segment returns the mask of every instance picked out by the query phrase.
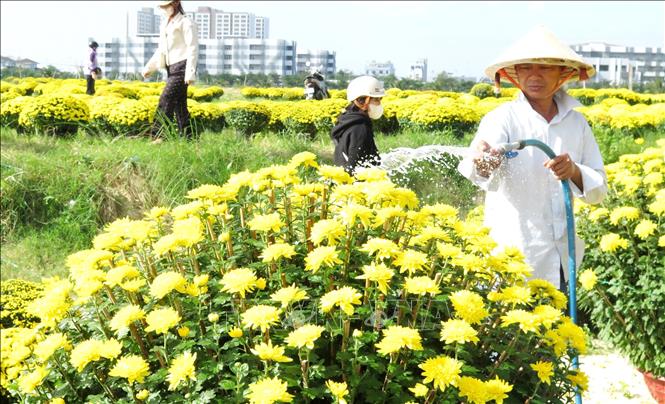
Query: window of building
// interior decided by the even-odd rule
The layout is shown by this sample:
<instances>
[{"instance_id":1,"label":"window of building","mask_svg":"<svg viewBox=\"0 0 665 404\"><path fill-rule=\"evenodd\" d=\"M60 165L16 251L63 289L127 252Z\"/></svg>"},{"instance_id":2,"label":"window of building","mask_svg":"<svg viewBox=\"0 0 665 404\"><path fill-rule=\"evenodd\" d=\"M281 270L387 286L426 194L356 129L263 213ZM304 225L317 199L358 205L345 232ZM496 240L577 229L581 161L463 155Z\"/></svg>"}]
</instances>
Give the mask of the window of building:
<instances>
[{"instance_id":1,"label":"window of building","mask_svg":"<svg viewBox=\"0 0 665 404\"><path fill-rule=\"evenodd\" d=\"M231 64L224 64L223 67L226 70L230 70L232 68Z\"/></svg>"},{"instance_id":2,"label":"window of building","mask_svg":"<svg viewBox=\"0 0 665 404\"><path fill-rule=\"evenodd\" d=\"M263 50L264 46L262 45L250 45L249 49L252 50Z\"/></svg>"},{"instance_id":3,"label":"window of building","mask_svg":"<svg viewBox=\"0 0 665 404\"><path fill-rule=\"evenodd\" d=\"M224 50L231 50L232 48L232 46L230 45L224 45Z\"/></svg>"},{"instance_id":4,"label":"window of building","mask_svg":"<svg viewBox=\"0 0 665 404\"><path fill-rule=\"evenodd\" d=\"M230 60L232 59L232 55L224 55L224 60Z\"/></svg>"},{"instance_id":5,"label":"window of building","mask_svg":"<svg viewBox=\"0 0 665 404\"><path fill-rule=\"evenodd\" d=\"M600 65L599 67L599 71L609 71L609 66L607 65Z\"/></svg>"}]
</instances>

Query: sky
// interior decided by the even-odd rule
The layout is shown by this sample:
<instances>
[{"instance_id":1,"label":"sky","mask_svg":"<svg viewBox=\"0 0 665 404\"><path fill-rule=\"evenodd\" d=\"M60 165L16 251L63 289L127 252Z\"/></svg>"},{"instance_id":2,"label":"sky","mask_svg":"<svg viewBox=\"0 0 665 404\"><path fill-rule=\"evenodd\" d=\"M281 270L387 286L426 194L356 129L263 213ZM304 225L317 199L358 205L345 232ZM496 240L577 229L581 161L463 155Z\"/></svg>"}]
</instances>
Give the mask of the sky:
<instances>
[{"instance_id":1,"label":"sky","mask_svg":"<svg viewBox=\"0 0 665 404\"><path fill-rule=\"evenodd\" d=\"M429 74L434 76L443 71L456 76L480 78L485 67L509 46L537 25L545 25L562 41L569 44L597 41L618 45L665 47L665 1L514 1L480 1L464 2L442 1L183 1L184 10L193 11L200 6L208 6L226 11L245 11L269 18L269 38L297 41L297 49L322 49L336 52L337 69L346 69L362 75L366 63L372 60L393 62L398 77L409 76L411 64L421 58L427 58ZM132 17L140 7L156 7L157 1L9 1L1 0L0 50L3 56L29 58L45 66L51 64L62 70L70 70L81 64L87 54L88 37L101 42L124 36L127 11Z\"/></svg>"}]
</instances>

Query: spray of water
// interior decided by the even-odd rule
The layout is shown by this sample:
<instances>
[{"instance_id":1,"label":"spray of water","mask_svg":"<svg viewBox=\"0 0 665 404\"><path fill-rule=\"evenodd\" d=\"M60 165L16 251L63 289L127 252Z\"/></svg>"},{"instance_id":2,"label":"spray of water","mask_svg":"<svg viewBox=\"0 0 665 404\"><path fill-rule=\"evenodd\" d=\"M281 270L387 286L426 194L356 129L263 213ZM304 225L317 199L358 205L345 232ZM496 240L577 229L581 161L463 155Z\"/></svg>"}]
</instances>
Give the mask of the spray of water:
<instances>
[{"instance_id":1,"label":"spray of water","mask_svg":"<svg viewBox=\"0 0 665 404\"><path fill-rule=\"evenodd\" d=\"M461 159L471 154L471 150L467 147L452 146L444 145L427 145L415 149L403 147L393 149L390 151L381 155L381 168L387 171L389 174L398 172L401 173L407 173L414 164L422 161L439 162L442 156L447 154L459 157Z\"/></svg>"}]
</instances>

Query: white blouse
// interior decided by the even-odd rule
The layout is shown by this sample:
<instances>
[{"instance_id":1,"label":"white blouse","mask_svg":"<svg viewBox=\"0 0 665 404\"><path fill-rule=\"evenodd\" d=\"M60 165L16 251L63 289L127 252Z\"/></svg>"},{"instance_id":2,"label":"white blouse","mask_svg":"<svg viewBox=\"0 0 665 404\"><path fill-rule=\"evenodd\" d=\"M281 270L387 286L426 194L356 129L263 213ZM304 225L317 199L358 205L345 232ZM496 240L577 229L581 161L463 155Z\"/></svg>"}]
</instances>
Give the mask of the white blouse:
<instances>
[{"instance_id":1,"label":"white blouse","mask_svg":"<svg viewBox=\"0 0 665 404\"><path fill-rule=\"evenodd\" d=\"M463 175L486 191L485 206L485 225L491 229L491 235L500 246L516 246L525 254L526 262L534 269L533 278L546 279L559 288L559 266L563 265L565 277L568 278L568 256L566 215L561 181L557 180L549 169L542 166L549 159L545 153L536 147L528 146L511 159L504 159L500 167L487 178L478 175L470 155L460 162L458 169ZM559 112L549 123L533 109L521 91L517 100L505 103L483 117L470 147L473 151L480 140L484 140L491 146L505 142L513 142L526 139L537 139L548 145L557 156L567 152L580 169L583 183L583 192L571 181L569 181L573 195L590 204L600 203L607 192L607 179L598 145L584 116L572 109L582 104L560 89L554 97ZM585 244L576 236L576 267L580 268Z\"/></svg>"},{"instance_id":2,"label":"white blouse","mask_svg":"<svg viewBox=\"0 0 665 404\"><path fill-rule=\"evenodd\" d=\"M195 79L198 56L198 37L196 24L191 19L179 13L168 23L168 18L163 18L160 27L160 36L158 48L153 55L144 68L143 73L150 73L186 59L185 82Z\"/></svg>"}]
</instances>

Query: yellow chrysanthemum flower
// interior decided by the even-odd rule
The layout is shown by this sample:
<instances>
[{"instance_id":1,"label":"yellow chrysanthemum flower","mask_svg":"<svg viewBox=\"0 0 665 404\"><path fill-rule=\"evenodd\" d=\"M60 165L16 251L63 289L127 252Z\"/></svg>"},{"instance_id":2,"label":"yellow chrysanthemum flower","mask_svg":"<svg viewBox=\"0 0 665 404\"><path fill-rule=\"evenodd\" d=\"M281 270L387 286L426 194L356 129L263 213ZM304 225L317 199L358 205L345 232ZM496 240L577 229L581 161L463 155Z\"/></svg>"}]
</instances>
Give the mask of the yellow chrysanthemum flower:
<instances>
[{"instance_id":1,"label":"yellow chrysanthemum flower","mask_svg":"<svg viewBox=\"0 0 665 404\"><path fill-rule=\"evenodd\" d=\"M588 391L588 376L581 371L573 371L565 377L570 380L573 384L575 386L579 388L580 392Z\"/></svg>"},{"instance_id":2,"label":"yellow chrysanthemum flower","mask_svg":"<svg viewBox=\"0 0 665 404\"><path fill-rule=\"evenodd\" d=\"M527 332L538 332L538 328L541 323L539 318L536 314L523 310L509 310L505 315L501 316L502 324L503 327L506 327L512 324L519 324L519 328L526 333Z\"/></svg>"},{"instance_id":3,"label":"yellow chrysanthemum flower","mask_svg":"<svg viewBox=\"0 0 665 404\"><path fill-rule=\"evenodd\" d=\"M314 349L314 343L321 335L321 334L325 329L324 327L316 325L306 324L291 332L289 334L285 340L288 346L293 347L299 348L306 347L309 349Z\"/></svg>"},{"instance_id":4,"label":"yellow chrysanthemum flower","mask_svg":"<svg viewBox=\"0 0 665 404\"><path fill-rule=\"evenodd\" d=\"M460 397L466 397L468 403L479 404L483 404L490 401L489 392L487 391L485 383L478 379L472 377L464 376L459 378L457 385Z\"/></svg>"},{"instance_id":5,"label":"yellow chrysanthemum flower","mask_svg":"<svg viewBox=\"0 0 665 404\"><path fill-rule=\"evenodd\" d=\"M646 219L639 222L635 228L634 232L640 239L645 240L650 236L655 233L657 226L658 225L650 220Z\"/></svg>"},{"instance_id":6,"label":"yellow chrysanthemum flower","mask_svg":"<svg viewBox=\"0 0 665 404\"><path fill-rule=\"evenodd\" d=\"M63 348L66 350L71 349L71 346L66 335L61 333L55 333L50 335L45 339L37 344L34 349L34 353L40 361L45 362L59 349Z\"/></svg>"},{"instance_id":7,"label":"yellow chrysanthemum flower","mask_svg":"<svg viewBox=\"0 0 665 404\"><path fill-rule=\"evenodd\" d=\"M462 344L468 342L474 343L478 342L477 332L470 324L463 320L451 319L441 323L442 327L441 332L441 339L446 344L458 343Z\"/></svg>"},{"instance_id":8,"label":"yellow chrysanthemum flower","mask_svg":"<svg viewBox=\"0 0 665 404\"><path fill-rule=\"evenodd\" d=\"M610 233L602 236L599 244L600 248L604 252L613 252L619 249L624 249L628 248L628 240L622 238L619 234L614 233Z\"/></svg>"},{"instance_id":9,"label":"yellow chrysanthemum flower","mask_svg":"<svg viewBox=\"0 0 665 404\"><path fill-rule=\"evenodd\" d=\"M391 326L383 330L384 338L379 343L375 344L380 354L385 355L395 352L404 347L413 350L422 350L423 348L421 344L421 337L418 330L412 328L400 326Z\"/></svg>"},{"instance_id":10,"label":"yellow chrysanthemum flower","mask_svg":"<svg viewBox=\"0 0 665 404\"><path fill-rule=\"evenodd\" d=\"M613 210L610 214L610 221L613 225L617 225L621 219L636 220L639 216L639 209L632 207L618 207Z\"/></svg>"},{"instance_id":11,"label":"yellow chrysanthemum flower","mask_svg":"<svg viewBox=\"0 0 665 404\"><path fill-rule=\"evenodd\" d=\"M333 219L326 219L316 222L312 227L310 237L313 244L317 246L321 244L326 239L328 246L333 246L337 244L340 238L345 235L345 228L343 224Z\"/></svg>"},{"instance_id":12,"label":"yellow chrysanthemum flower","mask_svg":"<svg viewBox=\"0 0 665 404\"><path fill-rule=\"evenodd\" d=\"M418 251L407 249L407 250L400 252L392 264L400 268L400 273L408 271L409 275L413 275L414 272L421 270L428 262L427 254Z\"/></svg>"},{"instance_id":13,"label":"yellow chrysanthemum flower","mask_svg":"<svg viewBox=\"0 0 665 404\"><path fill-rule=\"evenodd\" d=\"M508 397L507 393L512 391L513 386L506 382L500 379L496 375L495 379L486 381L484 383L485 387L485 391L488 396L488 400L494 400L498 404L502 404L504 399Z\"/></svg>"},{"instance_id":14,"label":"yellow chrysanthemum flower","mask_svg":"<svg viewBox=\"0 0 665 404\"><path fill-rule=\"evenodd\" d=\"M277 402L290 402L293 400L293 396L287 392L287 383L282 381L277 377L271 378L265 377L256 382L249 384L249 394L246 396L249 400L250 404L271 404Z\"/></svg>"},{"instance_id":15,"label":"yellow chrysanthemum flower","mask_svg":"<svg viewBox=\"0 0 665 404\"><path fill-rule=\"evenodd\" d=\"M308 299L307 294L305 291L299 288L294 285L281 289L271 295L271 299L274 301L280 302L282 308L286 308L290 304L299 301L303 300Z\"/></svg>"},{"instance_id":16,"label":"yellow chrysanthemum flower","mask_svg":"<svg viewBox=\"0 0 665 404\"><path fill-rule=\"evenodd\" d=\"M492 292L488 293L488 300L496 302L503 302L513 304L529 304L532 300L532 299L529 287L517 286L511 286L501 290L500 292Z\"/></svg>"},{"instance_id":17,"label":"yellow chrysanthemum flower","mask_svg":"<svg viewBox=\"0 0 665 404\"><path fill-rule=\"evenodd\" d=\"M405 278L404 289L407 293L415 294L420 295L424 295L428 293L433 296L441 292L435 280L430 278L427 276L420 276L418 277L409 277Z\"/></svg>"},{"instance_id":18,"label":"yellow chrysanthemum flower","mask_svg":"<svg viewBox=\"0 0 665 404\"><path fill-rule=\"evenodd\" d=\"M553 364L550 362L539 361L529 366L535 371L536 371L541 382L543 382L549 385L551 381L550 379L553 374Z\"/></svg>"},{"instance_id":19,"label":"yellow chrysanthemum flower","mask_svg":"<svg viewBox=\"0 0 665 404\"><path fill-rule=\"evenodd\" d=\"M321 298L320 303L321 308L324 313L328 312L336 305L345 312L349 316L354 313L354 309L353 305L357 305L361 304L362 294L352 287L345 286L341 288L327 293Z\"/></svg>"},{"instance_id":20,"label":"yellow chrysanthemum flower","mask_svg":"<svg viewBox=\"0 0 665 404\"><path fill-rule=\"evenodd\" d=\"M408 389L412 392L413 392L415 397L426 397L429 391L429 389L426 385L419 383L418 383L413 387Z\"/></svg>"},{"instance_id":21,"label":"yellow chrysanthemum flower","mask_svg":"<svg viewBox=\"0 0 665 404\"><path fill-rule=\"evenodd\" d=\"M261 231L267 232L268 231L278 232L285 224L281 219L280 214L276 212L271 214L261 215L257 215L251 220L247 223L250 229L250 230Z\"/></svg>"},{"instance_id":22,"label":"yellow chrysanthemum flower","mask_svg":"<svg viewBox=\"0 0 665 404\"><path fill-rule=\"evenodd\" d=\"M228 331L228 335L233 338L238 338L242 337L243 333L242 329L241 329L237 327L233 327Z\"/></svg>"},{"instance_id":23,"label":"yellow chrysanthemum flower","mask_svg":"<svg viewBox=\"0 0 665 404\"><path fill-rule=\"evenodd\" d=\"M173 271L169 272L166 272L159 275L154 279L150 286L150 295L159 300L174 290L184 293L184 289L186 282L185 278L180 273Z\"/></svg>"},{"instance_id":24,"label":"yellow chrysanthemum flower","mask_svg":"<svg viewBox=\"0 0 665 404\"><path fill-rule=\"evenodd\" d=\"M320 246L309 252L305 259L305 270L315 273L323 266L330 267L342 263L342 261L339 257L339 253L334 246Z\"/></svg>"},{"instance_id":25,"label":"yellow chrysanthemum flower","mask_svg":"<svg viewBox=\"0 0 665 404\"><path fill-rule=\"evenodd\" d=\"M325 384L328 388L333 396L337 401L338 404L346 404L347 402L344 397L349 394L346 382L336 382L331 380L327 380Z\"/></svg>"},{"instance_id":26,"label":"yellow chrysanthemum flower","mask_svg":"<svg viewBox=\"0 0 665 404\"><path fill-rule=\"evenodd\" d=\"M579 275L579 281L583 288L588 291L589 290L593 289L597 281L597 277L594 271L590 269L588 269L584 271Z\"/></svg>"},{"instance_id":27,"label":"yellow chrysanthemum flower","mask_svg":"<svg viewBox=\"0 0 665 404\"><path fill-rule=\"evenodd\" d=\"M128 327L132 322L143 319L145 317L145 313L140 306L136 305L129 304L121 308L114 316L109 323L110 328L115 331L118 332L123 329Z\"/></svg>"},{"instance_id":28,"label":"yellow chrysanthemum flower","mask_svg":"<svg viewBox=\"0 0 665 404\"><path fill-rule=\"evenodd\" d=\"M248 268L237 268L226 273L220 281L219 281L222 286L222 290L230 293L237 293L244 299L247 292L252 292L257 286L257 278L254 271Z\"/></svg>"},{"instance_id":29,"label":"yellow chrysanthemum flower","mask_svg":"<svg viewBox=\"0 0 665 404\"><path fill-rule=\"evenodd\" d=\"M363 274L354 279L365 279L373 282L377 282L377 287L383 294L387 294L388 284L392 278L394 274L393 270L388 268L385 264L379 263L381 264L372 263L372 264L362 266Z\"/></svg>"},{"instance_id":30,"label":"yellow chrysanthemum flower","mask_svg":"<svg viewBox=\"0 0 665 404\"><path fill-rule=\"evenodd\" d=\"M605 208L598 208L593 210L587 215L588 219L594 222L598 222L601 218L610 216L609 215L609 210Z\"/></svg>"},{"instance_id":31,"label":"yellow chrysanthemum flower","mask_svg":"<svg viewBox=\"0 0 665 404\"><path fill-rule=\"evenodd\" d=\"M276 261L283 257L286 258L291 258L296 254L294 246L287 243L278 243L267 246L263 251L260 257L264 263L267 263Z\"/></svg>"},{"instance_id":32,"label":"yellow chrysanthemum flower","mask_svg":"<svg viewBox=\"0 0 665 404\"><path fill-rule=\"evenodd\" d=\"M456 312L457 316L471 324L478 324L489 314L484 305L483 297L474 292L466 290L459 290L450 295L450 299Z\"/></svg>"},{"instance_id":33,"label":"yellow chrysanthemum flower","mask_svg":"<svg viewBox=\"0 0 665 404\"><path fill-rule=\"evenodd\" d=\"M181 318L177 311L169 307L154 310L146 316L146 321L148 325L145 329L146 332L150 332L154 331L158 334L163 334L167 333L169 329L175 327L181 320Z\"/></svg>"},{"instance_id":34,"label":"yellow chrysanthemum flower","mask_svg":"<svg viewBox=\"0 0 665 404\"><path fill-rule=\"evenodd\" d=\"M196 353L193 354L189 351L185 351L180 355L173 359L171 366L168 370L168 374L165 380L169 381L169 390L175 390L180 384L182 382L188 379L192 380L196 380L195 367Z\"/></svg>"},{"instance_id":35,"label":"yellow chrysanthemum flower","mask_svg":"<svg viewBox=\"0 0 665 404\"><path fill-rule=\"evenodd\" d=\"M144 382L145 377L149 375L150 371L148 363L139 355L129 355L121 358L109 372L109 376L126 378L130 385L137 381L140 383Z\"/></svg>"},{"instance_id":36,"label":"yellow chrysanthemum flower","mask_svg":"<svg viewBox=\"0 0 665 404\"><path fill-rule=\"evenodd\" d=\"M18 385L20 390L25 394L32 395L37 387L38 387L42 384L44 379L49 373L45 366L38 366L30 372L25 373L18 378Z\"/></svg>"},{"instance_id":37,"label":"yellow chrysanthemum flower","mask_svg":"<svg viewBox=\"0 0 665 404\"><path fill-rule=\"evenodd\" d=\"M422 375L425 378L423 383L433 382L435 388L437 388L443 392L448 385L455 384L458 382L463 362L457 360L444 355L442 355L428 359L423 363L418 366L423 370Z\"/></svg>"},{"instance_id":38,"label":"yellow chrysanthemum flower","mask_svg":"<svg viewBox=\"0 0 665 404\"><path fill-rule=\"evenodd\" d=\"M257 305L245 311L241 316L244 328L260 328L263 333L274 324L279 322L279 318L280 310L274 307L265 305Z\"/></svg>"},{"instance_id":39,"label":"yellow chrysanthemum flower","mask_svg":"<svg viewBox=\"0 0 665 404\"><path fill-rule=\"evenodd\" d=\"M293 358L290 358L284 355L285 351L284 347L278 345L274 347L269 339L268 344L264 343L257 344L253 349L250 349L251 353L257 356L262 360L266 361L285 362L291 362Z\"/></svg>"},{"instance_id":40,"label":"yellow chrysanthemum flower","mask_svg":"<svg viewBox=\"0 0 665 404\"><path fill-rule=\"evenodd\" d=\"M388 259L396 257L400 254L400 248L392 241L387 239L379 238L371 238L361 246L360 251L367 252L370 256L375 255L377 259Z\"/></svg>"}]
</instances>

